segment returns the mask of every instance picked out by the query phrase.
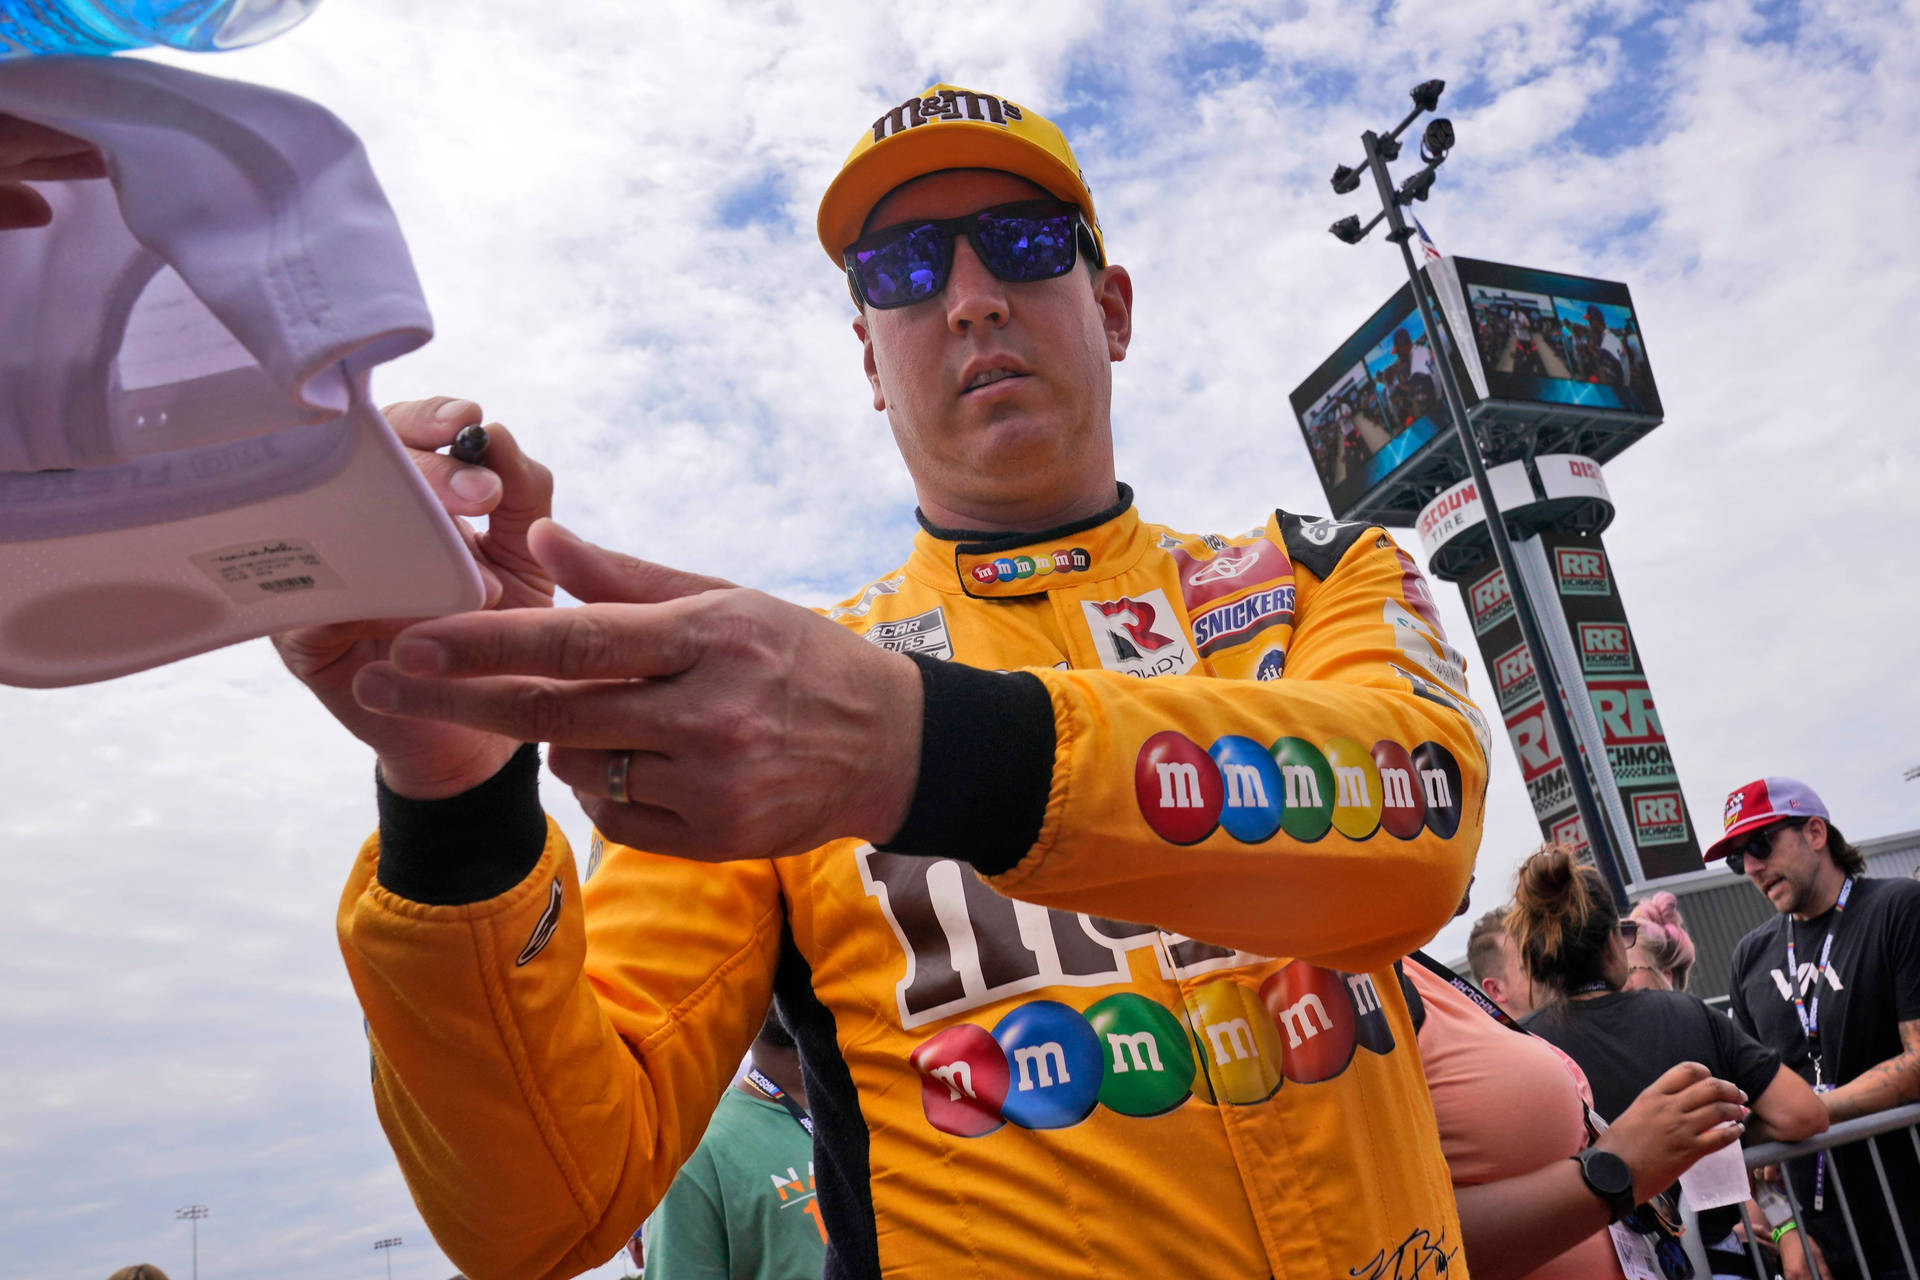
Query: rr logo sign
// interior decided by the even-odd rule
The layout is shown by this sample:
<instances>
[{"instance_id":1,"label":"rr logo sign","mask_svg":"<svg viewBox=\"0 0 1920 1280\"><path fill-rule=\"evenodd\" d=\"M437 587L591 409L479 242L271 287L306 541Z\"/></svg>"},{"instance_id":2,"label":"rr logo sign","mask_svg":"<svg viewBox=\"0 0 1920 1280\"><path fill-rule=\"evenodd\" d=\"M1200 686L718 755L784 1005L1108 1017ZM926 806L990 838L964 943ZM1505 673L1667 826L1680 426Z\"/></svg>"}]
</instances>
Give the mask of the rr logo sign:
<instances>
[{"instance_id":1,"label":"rr logo sign","mask_svg":"<svg viewBox=\"0 0 1920 1280\"><path fill-rule=\"evenodd\" d=\"M1680 793L1676 791L1644 792L1633 797L1633 807L1636 841L1641 846L1683 842L1689 837Z\"/></svg>"},{"instance_id":2,"label":"rr logo sign","mask_svg":"<svg viewBox=\"0 0 1920 1280\"><path fill-rule=\"evenodd\" d=\"M1555 562L1560 592L1565 595L1606 595L1610 593L1610 586L1604 554L1596 548L1570 546L1555 548Z\"/></svg>"},{"instance_id":3,"label":"rr logo sign","mask_svg":"<svg viewBox=\"0 0 1920 1280\"><path fill-rule=\"evenodd\" d=\"M1500 701L1504 705L1525 698L1538 696L1539 688L1531 658L1523 643L1504 653L1494 661L1494 673Z\"/></svg>"},{"instance_id":4,"label":"rr logo sign","mask_svg":"<svg viewBox=\"0 0 1920 1280\"><path fill-rule=\"evenodd\" d=\"M1514 605L1505 575L1502 570L1496 570L1472 584L1467 591L1476 634L1483 634L1502 621L1513 615Z\"/></svg>"},{"instance_id":5,"label":"rr logo sign","mask_svg":"<svg viewBox=\"0 0 1920 1280\"><path fill-rule=\"evenodd\" d=\"M1629 630L1624 622L1583 622L1578 625L1583 670L1589 674L1624 673L1635 669Z\"/></svg>"}]
</instances>

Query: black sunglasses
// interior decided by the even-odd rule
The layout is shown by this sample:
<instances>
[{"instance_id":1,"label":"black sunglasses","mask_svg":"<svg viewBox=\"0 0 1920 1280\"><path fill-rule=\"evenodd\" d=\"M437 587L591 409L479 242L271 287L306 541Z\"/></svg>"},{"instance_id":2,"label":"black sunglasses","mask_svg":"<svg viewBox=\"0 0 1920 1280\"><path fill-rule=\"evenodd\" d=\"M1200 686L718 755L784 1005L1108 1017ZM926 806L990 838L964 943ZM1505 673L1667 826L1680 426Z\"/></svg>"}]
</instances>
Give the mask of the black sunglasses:
<instances>
[{"instance_id":1,"label":"black sunglasses","mask_svg":"<svg viewBox=\"0 0 1920 1280\"><path fill-rule=\"evenodd\" d=\"M1631 949L1636 945L1640 935L1641 923L1633 919L1622 919L1617 923L1616 927L1625 948Z\"/></svg>"},{"instance_id":2,"label":"black sunglasses","mask_svg":"<svg viewBox=\"0 0 1920 1280\"><path fill-rule=\"evenodd\" d=\"M1061 277L1076 266L1079 242L1085 238L1090 259L1099 265L1100 254L1078 206L1057 200L1033 200L993 206L960 217L901 223L859 238L842 253L854 299L867 307L884 310L908 306L939 294L949 281L957 237L967 235L978 258L997 279L1017 284Z\"/></svg>"},{"instance_id":3,"label":"black sunglasses","mask_svg":"<svg viewBox=\"0 0 1920 1280\"><path fill-rule=\"evenodd\" d=\"M1745 859L1750 858L1764 863L1774 850L1775 838L1780 831L1789 828L1798 828L1805 825L1806 819L1792 819L1780 822L1758 830L1728 852L1725 859L1727 866L1736 874L1745 874Z\"/></svg>"}]
</instances>

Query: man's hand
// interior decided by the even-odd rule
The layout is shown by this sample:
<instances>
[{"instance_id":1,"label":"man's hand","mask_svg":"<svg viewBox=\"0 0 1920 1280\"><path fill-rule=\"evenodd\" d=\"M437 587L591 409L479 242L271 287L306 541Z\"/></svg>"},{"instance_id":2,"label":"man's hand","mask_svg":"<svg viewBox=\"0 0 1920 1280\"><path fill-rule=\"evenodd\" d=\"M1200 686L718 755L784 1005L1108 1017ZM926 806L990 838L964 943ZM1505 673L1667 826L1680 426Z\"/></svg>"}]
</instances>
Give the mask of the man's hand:
<instances>
[{"instance_id":1,"label":"man's hand","mask_svg":"<svg viewBox=\"0 0 1920 1280\"><path fill-rule=\"evenodd\" d=\"M523 454L507 429L492 424L484 466L469 466L434 450L449 443L462 427L481 422L481 407L467 400L437 398L388 406L384 413L442 505L456 518L485 583L487 608L499 610L543 609L553 603L553 579L527 547L528 528L551 513L552 478L546 467ZM394 718L369 712L352 697L353 679L366 665L386 659L392 638L414 618L343 623L295 630L272 637L281 658L348 730L375 749L383 779L396 793L416 799L441 798L467 790L493 776L524 740L448 723ZM489 516L487 531L478 534L459 516Z\"/></svg>"},{"instance_id":2,"label":"man's hand","mask_svg":"<svg viewBox=\"0 0 1920 1280\"><path fill-rule=\"evenodd\" d=\"M840 837L889 839L904 822L918 775L923 696L915 664L801 608L712 579L614 555L580 540L548 521L532 529L528 544L560 585L587 604L578 609L469 614L417 623L393 640L391 660L364 666L352 689L362 705L395 717L393 724L496 735L505 741L549 741L551 771L571 785L588 815L607 838L660 853L713 861L795 854ZM625 803L610 795L610 767L625 769Z\"/></svg>"},{"instance_id":3,"label":"man's hand","mask_svg":"<svg viewBox=\"0 0 1920 1280\"><path fill-rule=\"evenodd\" d=\"M1748 1112L1745 1095L1733 1084L1715 1077L1700 1063L1684 1062L1671 1068L1645 1089L1593 1145L1617 1154L1632 1170L1636 1203L1644 1203L1673 1183L1681 1173L1704 1156L1739 1140Z\"/></svg>"},{"instance_id":4,"label":"man's hand","mask_svg":"<svg viewBox=\"0 0 1920 1280\"><path fill-rule=\"evenodd\" d=\"M51 221L51 208L43 197L22 183L34 181L56 181L103 178L107 171L102 154L90 144L60 132L10 116L0 115L0 230L45 226Z\"/></svg>"}]
</instances>

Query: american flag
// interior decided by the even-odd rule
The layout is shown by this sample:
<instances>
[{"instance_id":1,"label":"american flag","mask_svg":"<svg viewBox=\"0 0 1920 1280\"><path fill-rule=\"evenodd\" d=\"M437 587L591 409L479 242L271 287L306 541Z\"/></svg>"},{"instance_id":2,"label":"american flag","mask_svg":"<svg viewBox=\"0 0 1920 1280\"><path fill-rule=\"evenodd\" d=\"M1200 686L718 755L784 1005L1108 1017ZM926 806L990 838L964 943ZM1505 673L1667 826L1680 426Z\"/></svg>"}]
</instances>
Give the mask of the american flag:
<instances>
[{"instance_id":1,"label":"american flag","mask_svg":"<svg viewBox=\"0 0 1920 1280\"><path fill-rule=\"evenodd\" d=\"M1424 227L1415 215L1412 220L1425 260L1436 260L1443 257Z\"/></svg>"}]
</instances>

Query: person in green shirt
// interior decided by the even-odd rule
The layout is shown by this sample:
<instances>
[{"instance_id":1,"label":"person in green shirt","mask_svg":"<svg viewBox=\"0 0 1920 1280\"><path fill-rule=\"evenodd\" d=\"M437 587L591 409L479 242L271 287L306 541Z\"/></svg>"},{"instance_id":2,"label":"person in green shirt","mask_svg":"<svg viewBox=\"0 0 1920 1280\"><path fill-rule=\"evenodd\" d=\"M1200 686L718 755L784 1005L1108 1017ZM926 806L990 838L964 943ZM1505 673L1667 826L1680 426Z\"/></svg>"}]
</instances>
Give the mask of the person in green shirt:
<instances>
[{"instance_id":1,"label":"person in green shirt","mask_svg":"<svg viewBox=\"0 0 1920 1280\"><path fill-rule=\"evenodd\" d=\"M815 1195L811 1128L795 1042L771 1008L750 1050L746 1073L721 1098L702 1140L645 1226L645 1280L817 1280L823 1271L826 1234Z\"/></svg>"}]
</instances>

